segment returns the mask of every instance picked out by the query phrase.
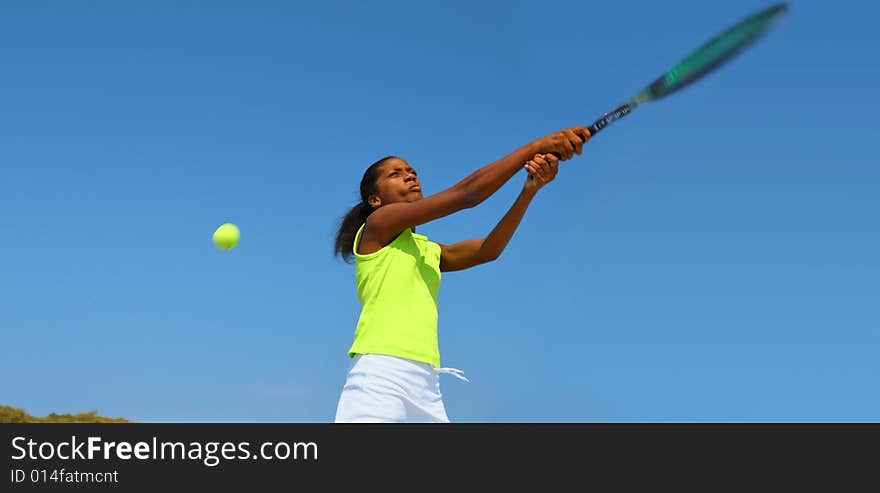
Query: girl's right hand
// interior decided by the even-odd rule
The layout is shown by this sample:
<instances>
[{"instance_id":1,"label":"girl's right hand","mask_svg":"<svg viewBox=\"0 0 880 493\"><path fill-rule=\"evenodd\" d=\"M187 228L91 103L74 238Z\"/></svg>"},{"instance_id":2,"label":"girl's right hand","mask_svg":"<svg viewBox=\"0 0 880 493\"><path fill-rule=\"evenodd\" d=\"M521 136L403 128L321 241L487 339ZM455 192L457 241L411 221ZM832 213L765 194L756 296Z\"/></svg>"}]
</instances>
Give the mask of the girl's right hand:
<instances>
[{"instance_id":1,"label":"girl's right hand","mask_svg":"<svg viewBox=\"0 0 880 493\"><path fill-rule=\"evenodd\" d=\"M582 155L583 144L589 141L591 135L585 126L578 126L559 131L539 139L535 141L536 149L536 154L554 154L558 155L560 160L564 161L570 159L575 155Z\"/></svg>"}]
</instances>

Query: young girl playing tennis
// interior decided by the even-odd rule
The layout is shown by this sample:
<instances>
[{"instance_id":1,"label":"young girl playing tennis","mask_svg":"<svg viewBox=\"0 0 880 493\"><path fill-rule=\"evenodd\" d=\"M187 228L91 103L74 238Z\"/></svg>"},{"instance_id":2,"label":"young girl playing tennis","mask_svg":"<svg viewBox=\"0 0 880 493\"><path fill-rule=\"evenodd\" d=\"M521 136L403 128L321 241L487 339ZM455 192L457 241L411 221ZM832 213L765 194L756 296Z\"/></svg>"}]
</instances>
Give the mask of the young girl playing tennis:
<instances>
[{"instance_id":1,"label":"young girl playing tennis","mask_svg":"<svg viewBox=\"0 0 880 493\"><path fill-rule=\"evenodd\" d=\"M437 297L442 272L462 270L497 259L505 248L538 190L556 177L559 160L566 160L582 153L582 146L591 137L586 127L574 127L537 139L499 160L479 169L455 185L441 192L424 198L415 170L403 158L386 157L371 165L365 172L360 184L361 202L352 208L342 220L335 240L335 252L348 261L354 256L357 293L362 309L348 355L352 361L337 407L335 422L449 422L439 389L439 373L449 373L466 381L457 368L440 368ZM529 176L517 200L488 236L447 245L437 244L414 232L417 226L480 204L507 182L523 166Z\"/></svg>"}]
</instances>

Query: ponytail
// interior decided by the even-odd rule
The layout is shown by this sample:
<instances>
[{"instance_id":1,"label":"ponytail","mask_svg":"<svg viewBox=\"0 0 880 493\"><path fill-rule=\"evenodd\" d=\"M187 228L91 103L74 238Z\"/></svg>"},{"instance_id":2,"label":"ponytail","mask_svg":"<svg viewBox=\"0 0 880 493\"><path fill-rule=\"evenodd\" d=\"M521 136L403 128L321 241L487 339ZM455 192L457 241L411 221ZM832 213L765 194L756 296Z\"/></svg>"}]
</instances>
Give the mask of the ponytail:
<instances>
[{"instance_id":1,"label":"ponytail","mask_svg":"<svg viewBox=\"0 0 880 493\"><path fill-rule=\"evenodd\" d=\"M340 255L345 262L350 263L353 256L353 250L355 237L360 226L365 223L368 217L374 210L367 201L369 196L377 193L376 181L379 175L379 166L389 159L395 158L395 156L388 156L373 163L365 172L361 180L360 189L361 201L350 209L342 219L336 236L334 248L334 255Z\"/></svg>"},{"instance_id":2,"label":"ponytail","mask_svg":"<svg viewBox=\"0 0 880 493\"><path fill-rule=\"evenodd\" d=\"M372 211L372 207L368 204L362 201L353 207L342 219L335 241L334 255L340 255L345 262L350 263L353 255L353 249L355 237L360 226L365 223L366 219Z\"/></svg>"}]
</instances>

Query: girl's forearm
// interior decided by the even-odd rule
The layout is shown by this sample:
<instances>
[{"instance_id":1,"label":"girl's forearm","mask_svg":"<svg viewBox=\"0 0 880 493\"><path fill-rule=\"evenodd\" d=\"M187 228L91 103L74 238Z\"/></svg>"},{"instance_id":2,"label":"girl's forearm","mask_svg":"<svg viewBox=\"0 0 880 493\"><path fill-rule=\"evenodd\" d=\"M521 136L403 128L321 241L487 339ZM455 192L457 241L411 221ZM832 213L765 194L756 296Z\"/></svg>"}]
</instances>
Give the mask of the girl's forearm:
<instances>
[{"instance_id":1,"label":"girl's forearm","mask_svg":"<svg viewBox=\"0 0 880 493\"><path fill-rule=\"evenodd\" d=\"M493 194L522 168L524 164L536 154L537 146L535 142L531 142L503 158L476 171L456 185L462 188L466 194L468 207L473 207L484 201Z\"/></svg>"},{"instance_id":2,"label":"girl's forearm","mask_svg":"<svg viewBox=\"0 0 880 493\"><path fill-rule=\"evenodd\" d=\"M509 242L521 221L531 201L535 195L535 191L531 191L523 190L517 198L515 202L508 211L491 232L484 240L480 251L481 257L492 260L497 259L505 248Z\"/></svg>"}]
</instances>

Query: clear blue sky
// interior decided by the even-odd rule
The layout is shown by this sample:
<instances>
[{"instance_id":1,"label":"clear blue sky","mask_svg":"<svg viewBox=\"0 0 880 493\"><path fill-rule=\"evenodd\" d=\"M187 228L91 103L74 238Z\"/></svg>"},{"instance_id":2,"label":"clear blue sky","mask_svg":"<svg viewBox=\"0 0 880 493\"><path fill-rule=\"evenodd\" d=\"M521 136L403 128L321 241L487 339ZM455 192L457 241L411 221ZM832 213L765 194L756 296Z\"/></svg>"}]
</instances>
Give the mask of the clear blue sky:
<instances>
[{"instance_id":1,"label":"clear blue sky","mask_svg":"<svg viewBox=\"0 0 880 493\"><path fill-rule=\"evenodd\" d=\"M336 221L355 203L362 170L384 154L400 154L419 171L426 195L438 192L532 139L571 125L586 124L623 101L717 31L770 2L633 1L612 2L263 2L28 2L5 6L0 22L0 402L37 414L90 411L142 421L332 422L359 311L352 268L331 256ZM599 135L540 192L501 260L475 269L444 275L440 295L440 347L444 365L464 369L471 384L443 375L441 385L452 421L877 421L880 417L880 216L878 126L877 6L868 1L839 3L795 1L785 24L746 54L686 91L642 108ZM480 206L418 228L436 242L449 243L487 234L513 202L526 176L522 172ZM211 233L223 221L239 224L243 236L237 249L224 254L211 244Z\"/></svg>"}]
</instances>

